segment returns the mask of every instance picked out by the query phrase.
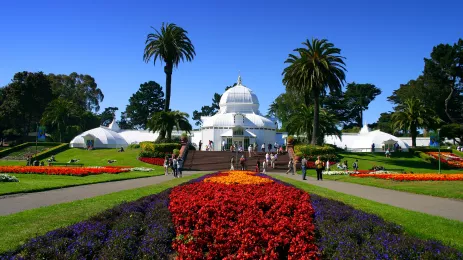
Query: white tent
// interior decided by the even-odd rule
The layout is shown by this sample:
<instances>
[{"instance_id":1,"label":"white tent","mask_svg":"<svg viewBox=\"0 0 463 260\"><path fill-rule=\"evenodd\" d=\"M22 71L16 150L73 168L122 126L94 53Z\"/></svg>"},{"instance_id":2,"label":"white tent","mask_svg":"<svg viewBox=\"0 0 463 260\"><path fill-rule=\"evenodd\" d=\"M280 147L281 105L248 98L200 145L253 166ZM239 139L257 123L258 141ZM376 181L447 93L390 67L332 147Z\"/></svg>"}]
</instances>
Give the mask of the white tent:
<instances>
[{"instance_id":1,"label":"white tent","mask_svg":"<svg viewBox=\"0 0 463 260\"><path fill-rule=\"evenodd\" d=\"M93 148L115 148L126 147L129 145L122 136L118 133L112 130L108 127L100 126L100 127L89 130L75 137L70 143L70 147L77 148L87 148L91 143L93 146Z\"/></svg>"}]
</instances>

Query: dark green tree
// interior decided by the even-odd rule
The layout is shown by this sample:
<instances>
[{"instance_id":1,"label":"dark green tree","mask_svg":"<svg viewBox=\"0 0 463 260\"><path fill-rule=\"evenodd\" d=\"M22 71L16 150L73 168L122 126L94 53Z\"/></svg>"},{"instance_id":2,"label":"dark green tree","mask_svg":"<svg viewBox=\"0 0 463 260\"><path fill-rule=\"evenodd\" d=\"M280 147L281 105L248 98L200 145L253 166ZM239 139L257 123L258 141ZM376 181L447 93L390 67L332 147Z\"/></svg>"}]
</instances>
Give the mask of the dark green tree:
<instances>
[{"instance_id":1,"label":"dark green tree","mask_svg":"<svg viewBox=\"0 0 463 260\"><path fill-rule=\"evenodd\" d=\"M117 107L107 107L100 115L100 125L107 126L114 120L116 116L115 114L118 109Z\"/></svg>"},{"instance_id":2,"label":"dark green tree","mask_svg":"<svg viewBox=\"0 0 463 260\"><path fill-rule=\"evenodd\" d=\"M74 72L69 75L56 75L52 74L48 75L52 85L52 89L55 96L64 98L71 101L83 110L98 112L100 108L100 102L102 102L104 98L102 91L98 87L96 83L94 78L89 75L78 74Z\"/></svg>"},{"instance_id":3,"label":"dark green tree","mask_svg":"<svg viewBox=\"0 0 463 260\"><path fill-rule=\"evenodd\" d=\"M125 130L134 129L133 125L131 123L127 118L126 112L122 112L121 115L121 119L118 121L117 122L120 128Z\"/></svg>"},{"instance_id":4,"label":"dark green tree","mask_svg":"<svg viewBox=\"0 0 463 260\"><path fill-rule=\"evenodd\" d=\"M151 118L154 113L159 112L163 110L163 106L165 102L164 98L164 94L161 86L157 83L153 81L149 81L139 85L140 86L139 90L130 97L129 102L126 108L125 114L127 123L133 128L140 129L146 129L147 121Z\"/></svg>"},{"instance_id":5,"label":"dark green tree","mask_svg":"<svg viewBox=\"0 0 463 260\"><path fill-rule=\"evenodd\" d=\"M378 129L384 132L395 135L395 133L392 120L392 112L388 112L384 113L381 113L379 118L377 122Z\"/></svg>"},{"instance_id":6,"label":"dark green tree","mask_svg":"<svg viewBox=\"0 0 463 260\"><path fill-rule=\"evenodd\" d=\"M35 131L45 109L49 103L54 97L52 93L50 81L46 75L41 72L34 73L30 72L19 72L14 75L12 82L7 85L2 91L3 100L0 106L0 118L8 125L8 129L3 130L11 133L17 133L22 135L24 141L30 132Z\"/></svg>"},{"instance_id":7,"label":"dark green tree","mask_svg":"<svg viewBox=\"0 0 463 260\"><path fill-rule=\"evenodd\" d=\"M308 40L303 43L304 47L295 49L296 55L291 53L285 63L290 64L283 70L283 83L287 89L297 92L304 97L306 106L310 105L310 99L313 100L314 113L313 118L312 144L317 144L319 141L320 115L320 96L325 95L327 87L332 92L341 92L343 83L345 80L345 68L344 57L340 56L341 50L325 39L320 40L312 38L312 42Z\"/></svg>"},{"instance_id":8,"label":"dark green tree","mask_svg":"<svg viewBox=\"0 0 463 260\"><path fill-rule=\"evenodd\" d=\"M381 94L381 90L372 84L360 84L353 82L348 84L344 96L347 104L346 105L349 109L351 111L350 118L355 118L357 126L361 127L363 124L363 111L367 110L369 105L377 96Z\"/></svg>"},{"instance_id":9,"label":"dark green tree","mask_svg":"<svg viewBox=\"0 0 463 260\"><path fill-rule=\"evenodd\" d=\"M173 23L163 23L159 31L153 27L154 33L149 33L146 38L143 59L147 64L152 58L154 65L159 58L161 64L165 62L164 70L166 77L166 93L164 111L168 112L170 108L171 88L173 67L178 67L180 61L192 61L196 55L194 47L191 41L187 35L187 31ZM165 136L165 132L161 132L159 137L164 138Z\"/></svg>"},{"instance_id":10,"label":"dark green tree","mask_svg":"<svg viewBox=\"0 0 463 260\"><path fill-rule=\"evenodd\" d=\"M171 134L174 128L180 131L185 131L189 133L192 129L192 127L188 120L189 115L186 113L178 111L168 111L170 112L160 111L162 112L157 112L153 114L152 118L148 122L148 127L150 131L157 132L161 132L163 131L167 133L165 140L161 139L156 140L159 142L171 142L172 138Z\"/></svg>"},{"instance_id":11,"label":"dark green tree","mask_svg":"<svg viewBox=\"0 0 463 260\"><path fill-rule=\"evenodd\" d=\"M63 142L62 135L72 123L79 115L78 113L79 111L78 107L72 102L60 97L50 102L44 112L41 120L41 124L48 126L47 129L51 129L56 128L59 138L59 142Z\"/></svg>"}]
</instances>

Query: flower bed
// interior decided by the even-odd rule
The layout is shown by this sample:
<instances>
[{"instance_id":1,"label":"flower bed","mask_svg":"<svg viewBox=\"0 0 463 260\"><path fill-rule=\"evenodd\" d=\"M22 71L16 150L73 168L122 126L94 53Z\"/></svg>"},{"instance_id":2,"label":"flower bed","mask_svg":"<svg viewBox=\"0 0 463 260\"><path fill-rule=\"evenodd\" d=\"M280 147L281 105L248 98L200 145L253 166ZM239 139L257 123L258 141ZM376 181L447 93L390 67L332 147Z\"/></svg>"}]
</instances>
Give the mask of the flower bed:
<instances>
[{"instance_id":1,"label":"flower bed","mask_svg":"<svg viewBox=\"0 0 463 260\"><path fill-rule=\"evenodd\" d=\"M440 155L441 155L440 158L441 163L444 163L454 168L463 168L463 158L459 157L459 156L449 152L441 152ZM439 160L439 153L437 152L426 152L426 154L432 157L437 160Z\"/></svg>"},{"instance_id":2,"label":"flower bed","mask_svg":"<svg viewBox=\"0 0 463 260\"><path fill-rule=\"evenodd\" d=\"M374 178L390 180L399 181L463 181L463 174L373 174L355 174L350 176L362 178L372 177Z\"/></svg>"},{"instance_id":3,"label":"flower bed","mask_svg":"<svg viewBox=\"0 0 463 260\"><path fill-rule=\"evenodd\" d=\"M308 194L293 187L289 187L272 181L264 183L241 185L229 185L229 183L251 183L247 181L241 182L243 173L231 173L206 179L202 182L174 188L171 194L169 207L176 230L176 238L173 243L173 247L178 253L178 259L207 259L230 259L317 259L319 255L315 240L314 226L312 220L313 211ZM249 175L256 178L267 179L262 177Z\"/></svg>"},{"instance_id":4,"label":"flower bed","mask_svg":"<svg viewBox=\"0 0 463 260\"><path fill-rule=\"evenodd\" d=\"M290 185L277 180L262 184L232 185L206 181L212 177L226 177L234 174L227 172L204 176L178 187L128 203L124 203L87 220L65 228L58 229L28 241L14 251L0 255L0 259L172 259L177 255L177 259L303 259L314 258L335 259L463 259L463 254L438 242L422 240L405 234L401 227L387 222L376 216L355 209L343 203L303 192ZM253 177L269 178L258 173ZM178 251L176 255L173 248Z\"/></svg>"},{"instance_id":5,"label":"flower bed","mask_svg":"<svg viewBox=\"0 0 463 260\"><path fill-rule=\"evenodd\" d=\"M81 176L96 175L105 173L114 174L130 171L130 168L110 167L66 167L44 166L0 166L0 173L28 174L35 174L58 175L64 175Z\"/></svg>"},{"instance_id":6,"label":"flower bed","mask_svg":"<svg viewBox=\"0 0 463 260\"><path fill-rule=\"evenodd\" d=\"M143 157L139 157L139 160L146 163L160 166L163 166L164 162L165 159L163 158L159 158Z\"/></svg>"}]
</instances>

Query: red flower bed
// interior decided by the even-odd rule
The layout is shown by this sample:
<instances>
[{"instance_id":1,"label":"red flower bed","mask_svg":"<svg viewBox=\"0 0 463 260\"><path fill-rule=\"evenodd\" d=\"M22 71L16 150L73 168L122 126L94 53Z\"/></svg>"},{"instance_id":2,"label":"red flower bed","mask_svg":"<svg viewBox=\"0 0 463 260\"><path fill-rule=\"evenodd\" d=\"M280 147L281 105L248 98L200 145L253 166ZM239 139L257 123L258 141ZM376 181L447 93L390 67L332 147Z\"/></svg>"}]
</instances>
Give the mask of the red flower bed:
<instances>
[{"instance_id":1,"label":"red flower bed","mask_svg":"<svg viewBox=\"0 0 463 260\"><path fill-rule=\"evenodd\" d=\"M398 181L463 181L463 174L353 174L349 176L351 176L363 178L368 177L372 177L376 178L383 179Z\"/></svg>"},{"instance_id":2,"label":"red flower bed","mask_svg":"<svg viewBox=\"0 0 463 260\"><path fill-rule=\"evenodd\" d=\"M60 175L85 176L92 175L96 175L104 173L115 174L129 171L129 168L111 167L65 167L43 166L0 166L0 173L9 173L32 174Z\"/></svg>"},{"instance_id":3,"label":"red flower bed","mask_svg":"<svg viewBox=\"0 0 463 260\"><path fill-rule=\"evenodd\" d=\"M315 169L315 161L308 161L307 164L307 168L311 169ZM330 162L330 166L337 164L335 163L337 162L331 161ZM325 163L324 170L326 167L326 162L323 163Z\"/></svg>"},{"instance_id":4,"label":"red flower bed","mask_svg":"<svg viewBox=\"0 0 463 260\"><path fill-rule=\"evenodd\" d=\"M278 183L233 185L207 182L201 182L176 187L171 191L169 208L176 231L177 236L173 243L173 247L178 253L178 259L316 259L320 257L315 241L314 232L315 228L312 217L314 211L310 203L310 198L308 194L293 187L289 187Z\"/></svg>"},{"instance_id":5,"label":"red flower bed","mask_svg":"<svg viewBox=\"0 0 463 260\"><path fill-rule=\"evenodd\" d=\"M163 166L164 162L164 158L158 158L144 157L140 157L139 160L143 162L155 165Z\"/></svg>"}]
</instances>

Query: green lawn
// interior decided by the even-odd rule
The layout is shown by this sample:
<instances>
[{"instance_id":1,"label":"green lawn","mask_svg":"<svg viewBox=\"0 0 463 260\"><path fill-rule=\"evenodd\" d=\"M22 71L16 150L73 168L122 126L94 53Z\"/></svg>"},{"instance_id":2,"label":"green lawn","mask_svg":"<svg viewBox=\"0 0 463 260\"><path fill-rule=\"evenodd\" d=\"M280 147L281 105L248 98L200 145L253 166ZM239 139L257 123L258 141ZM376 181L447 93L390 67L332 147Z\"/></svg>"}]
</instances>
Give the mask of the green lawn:
<instances>
[{"instance_id":1,"label":"green lawn","mask_svg":"<svg viewBox=\"0 0 463 260\"><path fill-rule=\"evenodd\" d=\"M418 181L402 182L372 178L361 178L351 177L347 175L324 175L323 178L329 180L333 180L366 185L383 188L402 191L433 196L440 197L460 199L463 199L463 181ZM308 170L309 176L316 178L316 172Z\"/></svg>"},{"instance_id":2,"label":"green lawn","mask_svg":"<svg viewBox=\"0 0 463 260\"><path fill-rule=\"evenodd\" d=\"M163 169L159 166L153 166L154 170L150 172L127 172L116 174L109 174L91 175L83 177L74 176L27 174L14 174L21 182L0 182L0 195L29 192L34 192L55 189L66 187L97 183L131 179L149 177L162 175L164 174Z\"/></svg>"},{"instance_id":3,"label":"green lawn","mask_svg":"<svg viewBox=\"0 0 463 260\"><path fill-rule=\"evenodd\" d=\"M438 240L463 252L463 222L452 220L413 211L407 210L376 202L354 196L341 193L299 181L276 175L271 176L282 180L310 193L316 194L327 198L340 201L352 206L357 209L380 216L385 220L401 225L408 234L424 239L433 239Z\"/></svg>"},{"instance_id":4,"label":"green lawn","mask_svg":"<svg viewBox=\"0 0 463 260\"><path fill-rule=\"evenodd\" d=\"M423 161L420 157L415 156L411 153L405 152L400 153L393 153L391 158L386 158L384 153L342 153L338 154L342 162L347 160L349 169L352 169L352 165L357 158L359 162L359 170L367 170L373 168L373 166L382 166L388 169L403 169L407 172L422 173L438 173L438 167L430 163ZM455 169L453 170L443 170L443 173L462 173L463 169ZM337 170L335 165L330 167L333 170Z\"/></svg>"},{"instance_id":5,"label":"green lawn","mask_svg":"<svg viewBox=\"0 0 463 260\"><path fill-rule=\"evenodd\" d=\"M137 159L140 149L126 149L125 152L117 152L117 149L105 149L87 150L76 148L72 148L55 155L55 159L59 162L67 162L71 159L80 159L79 163L82 163L86 166L105 166L109 165L120 166L145 167L152 167L153 165L142 162ZM27 163L24 161L14 161L0 160L0 165L24 165ZM108 165L108 160L116 160L117 162Z\"/></svg>"},{"instance_id":6,"label":"green lawn","mask_svg":"<svg viewBox=\"0 0 463 260\"><path fill-rule=\"evenodd\" d=\"M357 178L344 175L324 175L323 178L331 180L341 181L390 189L440 197L463 199L463 181L431 181L401 182L371 178ZM393 158L386 158L383 154L377 153L340 153L341 161L347 160L350 170L356 158L359 162L359 170L366 170L370 169L374 166L382 166L388 169L404 169L408 172L421 173L438 173L435 166L407 153L397 153ZM462 173L463 170L443 170L442 173L450 174L455 173ZM316 177L315 170L308 170L308 176ZM336 166L332 166L330 170L337 170Z\"/></svg>"},{"instance_id":7,"label":"green lawn","mask_svg":"<svg viewBox=\"0 0 463 260\"><path fill-rule=\"evenodd\" d=\"M59 162L67 162L71 159L80 159L79 163L83 163L86 166L105 166L109 165L116 166L146 167L155 169L150 172L129 172L117 174L108 174L94 175L82 177L70 176L60 176L29 174L15 174L21 182L17 183L0 183L0 195L11 194L15 193L40 191L79 185L120 180L147 177L159 175L163 174L163 168L160 166L153 165L142 162L137 159L139 151L139 149L128 149L124 152L120 153L115 149L100 149L88 151L81 149L74 148L55 155L55 159ZM0 160L0 165L4 166L9 165L25 165L25 161L14 161ZM106 163L109 159L118 161L111 164Z\"/></svg>"},{"instance_id":8,"label":"green lawn","mask_svg":"<svg viewBox=\"0 0 463 260\"><path fill-rule=\"evenodd\" d=\"M125 201L132 201L148 195L155 194L179 184L201 176L203 174L197 174L186 177L175 179L159 184L136 189L123 191L73 202L60 204L29 210L6 216L0 216L0 252L4 252L15 248L32 238L58 228L67 226L89 218L100 212L113 207Z\"/></svg>"}]
</instances>

